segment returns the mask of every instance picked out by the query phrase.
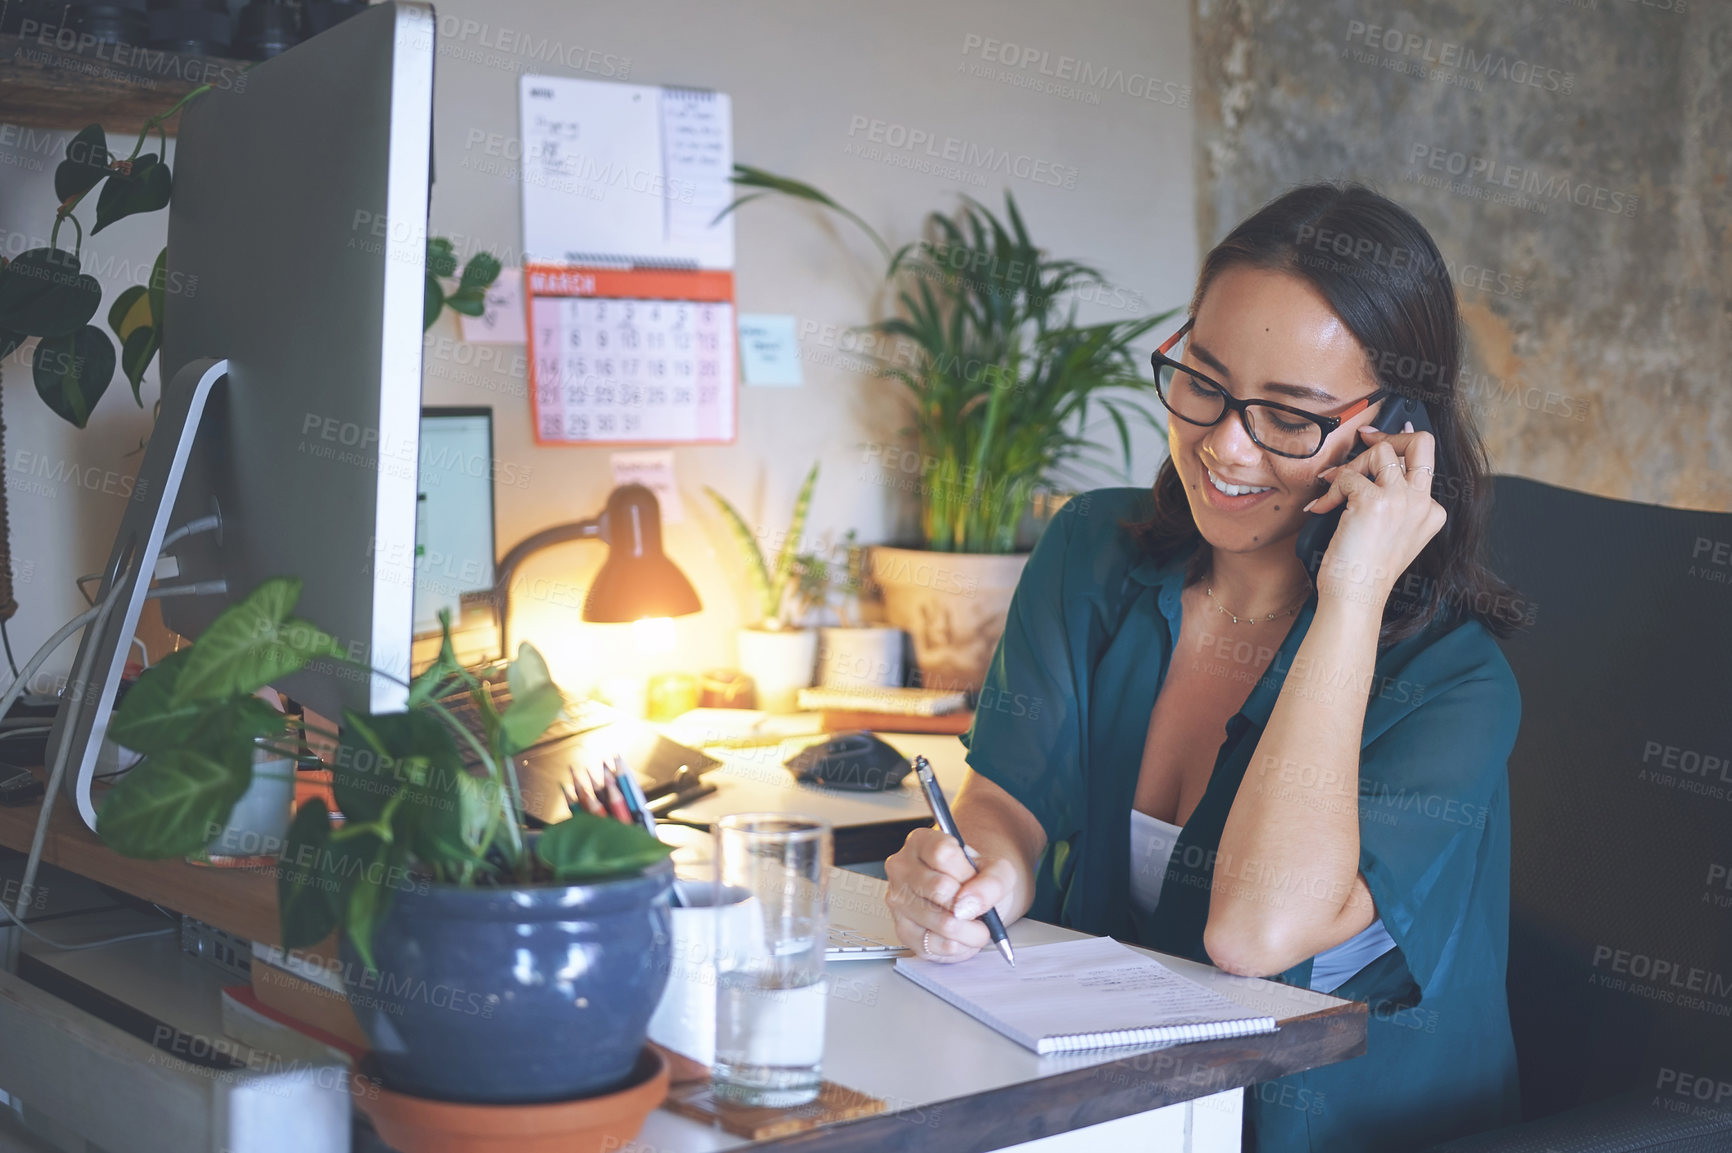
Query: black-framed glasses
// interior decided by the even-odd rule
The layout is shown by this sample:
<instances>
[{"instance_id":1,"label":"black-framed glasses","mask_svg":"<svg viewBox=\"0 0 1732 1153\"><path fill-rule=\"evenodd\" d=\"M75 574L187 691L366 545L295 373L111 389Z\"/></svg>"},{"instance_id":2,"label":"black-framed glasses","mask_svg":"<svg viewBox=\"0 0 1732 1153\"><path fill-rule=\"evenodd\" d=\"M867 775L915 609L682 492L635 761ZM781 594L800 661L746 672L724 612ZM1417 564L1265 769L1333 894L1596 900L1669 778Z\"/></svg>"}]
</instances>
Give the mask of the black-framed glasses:
<instances>
[{"instance_id":1,"label":"black-framed glasses","mask_svg":"<svg viewBox=\"0 0 1732 1153\"><path fill-rule=\"evenodd\" d=\"M1356 401L1335 416L1320 415L1277 402L1258 400L1237 400L1223 386L1166 354L1191 330L1194 317L1156 350L1151 357L1160 401L1175 417L1203 428L1217 424L1228 411L1236 411L1251 440L1267 451L1289 458L1302 459L1316 455L1327 437L1345 421L1387 396L1384 388Z\"/></svg>"}]
</instances>

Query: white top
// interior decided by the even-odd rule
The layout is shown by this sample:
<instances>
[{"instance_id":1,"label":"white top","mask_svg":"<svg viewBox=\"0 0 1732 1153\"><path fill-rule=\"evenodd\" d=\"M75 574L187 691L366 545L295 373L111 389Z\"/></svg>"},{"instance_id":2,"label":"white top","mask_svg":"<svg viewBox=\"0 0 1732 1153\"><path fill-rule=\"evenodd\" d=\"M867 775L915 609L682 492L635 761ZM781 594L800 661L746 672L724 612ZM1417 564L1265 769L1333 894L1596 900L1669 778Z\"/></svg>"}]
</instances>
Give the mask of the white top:
<instances>
[{"instance_id":1,"label":"white top","mask_svg":"<svg viewBox=\"0 0 1732 1153\"><path fill-rule=\"evenodd\" d=\"M1132 808L1131 814L1131 862L1130 885L1132 903L1146 916L1157 908L1168 865L1182 827L1159 820ZM1310 988L1320 992L1329 992L1396 945L1378 917L1363 931L1339 945L1318 954L1314 959Z\"/></svg>"}]
</instances>

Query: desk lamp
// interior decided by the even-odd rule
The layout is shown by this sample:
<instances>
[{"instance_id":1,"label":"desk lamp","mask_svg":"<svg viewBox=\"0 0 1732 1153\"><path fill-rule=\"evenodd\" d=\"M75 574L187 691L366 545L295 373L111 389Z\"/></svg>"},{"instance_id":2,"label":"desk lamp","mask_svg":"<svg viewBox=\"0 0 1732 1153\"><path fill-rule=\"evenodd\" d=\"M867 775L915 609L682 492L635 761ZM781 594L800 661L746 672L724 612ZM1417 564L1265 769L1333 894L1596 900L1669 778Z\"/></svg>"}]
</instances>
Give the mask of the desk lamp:
<instances>
[{"instance_id":1,"label":"desk lamp","mask_svg":"<svg viewBox=\"0 0 1732 1153\"><path fill-rule=\"evenodd\" d=\"M516 570L530 555L554 545L580 539L598 539L608 545L609 554L587 591L582 611L582 621L596 623L630 623L643 619L687 615L701 610L701 601L687 578L663 553L659 505L652 489L632 483L614 488L601 515L590 519L554 526L530 536L512 548L497 566L493 600L500 639L500 660L509 654L506 626L509 613L509 588Z\"/></svg>"}]
</instances>

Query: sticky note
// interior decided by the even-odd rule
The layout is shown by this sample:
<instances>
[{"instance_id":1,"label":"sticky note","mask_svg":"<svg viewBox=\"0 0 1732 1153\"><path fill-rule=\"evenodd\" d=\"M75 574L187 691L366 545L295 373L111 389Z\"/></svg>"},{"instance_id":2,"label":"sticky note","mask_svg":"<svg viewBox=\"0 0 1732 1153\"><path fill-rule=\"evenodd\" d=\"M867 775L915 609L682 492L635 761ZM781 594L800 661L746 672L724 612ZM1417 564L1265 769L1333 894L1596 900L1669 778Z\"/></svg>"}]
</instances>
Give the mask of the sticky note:
<instances>
[{"instance_id":1,"label":"sticky note","mask_svg":"<svg viewBox=\"0 0 1732 1153\"><path fill-rule=\"evenodd\" d=\"M523 295L523 274L521 269L504 268L486 292L483 316L477 317L458 314L463 341L470 343L526 343L527 337Z\"/></svg>"},{"instance_id":2,"label":"sticky note","mask_svg":"<svg viewBox=\"0 0 1732 1153\"><path fill-rule=\"evenodd\" d=\"M683 507L676 481L672 450L614 452L610 457L614 485L639 484L651 489L655 494L660 506L662 522L666 524L678 524L684 521Z\"/></svg>"},{"instance_id":3,"label":"sticky note","mask_svg":"<svg viewBox=\"0 0 1732 1153\"><path fill-rule=\"evenodd\" d=\"M741 314L738 323L739 345L745 384L755 386L798 386L803 384L794 316L774 314Z\"/></svg>"}]
</instances>

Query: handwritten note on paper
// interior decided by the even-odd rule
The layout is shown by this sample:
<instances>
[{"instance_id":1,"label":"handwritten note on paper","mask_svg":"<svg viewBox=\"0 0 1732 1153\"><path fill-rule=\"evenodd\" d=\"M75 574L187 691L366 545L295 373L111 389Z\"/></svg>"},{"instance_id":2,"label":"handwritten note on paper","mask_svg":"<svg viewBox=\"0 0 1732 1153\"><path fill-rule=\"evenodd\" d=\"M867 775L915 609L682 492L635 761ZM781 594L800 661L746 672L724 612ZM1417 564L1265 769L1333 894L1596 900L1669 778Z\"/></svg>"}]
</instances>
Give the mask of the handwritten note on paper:
<instances>
[{"instance_id":1,"label":"handwritten note on paper","mask_svg":"<svg viewBox=\"0 0 1732 1153\"><path fill-rule=\"evenodd\" d=\"M469 343L523 343L526 339L526 323L522 292L523 276L520 269L504 268L486 292L483 315L478 317L459 314L462 339Z\"/></svg>"},{"instance_id":2,"label":"handwritten note on paper","mask_svg":"<svg viewBox=\"0 0 1732 1153\"><path fill-rule=\"evenodd\" d=\"M520 126L523 145L522 188L525 250L534 261L600 267L730 269L734 260L732 216L713 223L732 196L731 102L726 94L564 77L524 76L520 84Z\"/></svg>"},{"instance_id":3,"label":"handwritten note on paper","mask_svg":"<svg viewBox=\"0 0 1732 1153\"><path fill-rule=\"evenodd\" d=\"M803 379L795 328L796 317L789 315L741 314L738 325L739 347L745 384L756 386L800 386Z\"/></svg>"},{"instance_id":4,"label":"handwritten note on paper","mask_svg":"<svg viewBox=\"0 0 1732 1153\"><path fill-rule=\"evenodd\" d=\"M733 199L730 98L725 94L688 89L666 88L661 94L664 171L671 194L666 199L666 239L670 246L681 251L710 254L715 267L733 267L733 233L730 219L715 224L716 217Z\"/></svg>"},{"instance_id":5,"label":"handwritten note on paper","mask_svg":"<svg viewBox=\"0 0 1732 1153\"><path fill-rule=\"evenodd\" d=\"M620 452L611 454L610 461L614 486L637 484L650 488L655 494L660 506L662 520L666 524L683 523L683 508L676 480L673 454L671 450L656 451Z\"/></svg>"}]
</instances>

